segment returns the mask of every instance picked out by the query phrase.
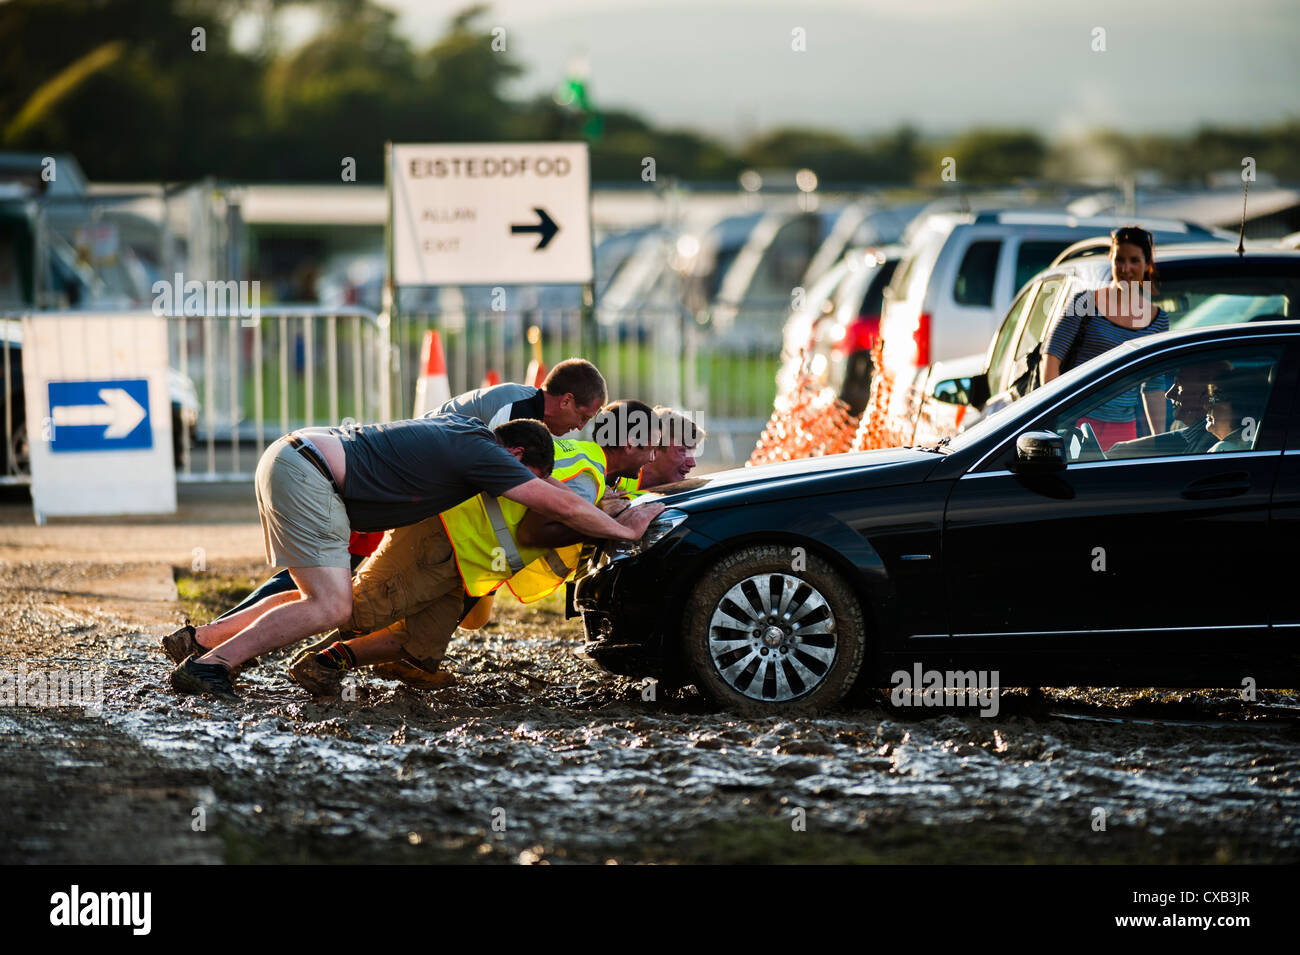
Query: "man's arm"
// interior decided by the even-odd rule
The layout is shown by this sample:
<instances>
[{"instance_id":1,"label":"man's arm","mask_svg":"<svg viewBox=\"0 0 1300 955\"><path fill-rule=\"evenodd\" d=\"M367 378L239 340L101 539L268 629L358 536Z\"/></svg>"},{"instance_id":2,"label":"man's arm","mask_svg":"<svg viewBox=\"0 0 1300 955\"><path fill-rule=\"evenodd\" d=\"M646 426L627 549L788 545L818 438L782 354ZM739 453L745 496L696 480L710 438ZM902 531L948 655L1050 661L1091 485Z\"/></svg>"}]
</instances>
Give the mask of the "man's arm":
<instances>
[{"instance_id":1,"label":"man's arm","mask_svg":"<svg viewBox=\"0 0 1300 955\"><path fill-rule=\"evenodd\" d=\"M549 520L538 512L530 510L526 513L517 530L518 541L522 546L551 548L562 547L585 541L587 537L561 521ZM612 509L604 507L607 500L603 499L597 506L622 524L634 517L630 510L630 504L624 500Z\"/></svg>"},{"instance_id":2,"label":"man's arm","mask_svg":"<svg viewBox=\"0 0 1300 955\"><path fill-rule=\"evenodd\" d=\"M608 538L624 540L639 540L650 522L664 509L662 504L643 505L630 512L626 523L619 523L570 491L558 488L539 478L535 478L514 488L502 495L550 518L561 521L587 538Z\"/></svg>"},{"instance_id":3,"label":"man's arm","mask_svg":"<svg viewBox=\"0 0 1300 955\"><path fill-rule=\"evenodd\" d=\"M1145 390L1141 393L1148 424L1152 433L1157 434L1165 431L1166 420L1167 400L1164 392L1156 390Z\"/></svg>"}]
</instances>

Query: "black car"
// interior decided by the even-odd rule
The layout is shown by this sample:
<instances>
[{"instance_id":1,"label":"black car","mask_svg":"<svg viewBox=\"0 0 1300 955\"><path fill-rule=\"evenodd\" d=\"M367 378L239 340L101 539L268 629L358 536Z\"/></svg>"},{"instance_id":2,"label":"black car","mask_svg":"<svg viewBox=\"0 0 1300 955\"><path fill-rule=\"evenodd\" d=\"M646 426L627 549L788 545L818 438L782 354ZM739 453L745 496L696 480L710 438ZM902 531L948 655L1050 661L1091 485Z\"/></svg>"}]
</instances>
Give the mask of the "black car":
<instances>
[{"instance_id":1,"label":"black car","mask_svg":"<svg viewBox=\"0 0 1300 955\"><path fill-rule=\"evenodd\" d=\"M587 635L586 659L608 671L696 687L722 706L757 713L812 712L839 702L856 683L882 688L913 669L991 672L998 686L1294 686L1300 673L1300 601L1294 594L1289 546L1300 531L1300 424L1294 402L1300 363L1300 322L1269 322L1168 333L1126 344L1081 365L961 434L932 447L843 454L712 475L665 488L666 509L639 544L608 544L596 553L575 585ZM1167 397L1194 373L1207 383L1209 416L1184 427ZM1137 416L1154 420L1138 435Z\"/></svg>"}]
</instances>

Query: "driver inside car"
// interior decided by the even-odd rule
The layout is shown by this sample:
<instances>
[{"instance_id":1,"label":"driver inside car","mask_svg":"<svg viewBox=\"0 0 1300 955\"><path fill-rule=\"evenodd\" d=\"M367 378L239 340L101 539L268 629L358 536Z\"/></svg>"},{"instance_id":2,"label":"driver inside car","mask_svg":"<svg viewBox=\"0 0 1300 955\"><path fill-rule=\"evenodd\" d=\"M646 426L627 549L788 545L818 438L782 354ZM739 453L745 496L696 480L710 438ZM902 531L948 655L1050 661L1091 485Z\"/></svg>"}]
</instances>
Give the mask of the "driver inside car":
<instances>
[{"instance_id":1,"label":"driver inside car","mask_svg":"<svg viewBox=\"0 0 1300 955\"><path fill-rule=\"evenodd\" d=\"M1212 453L1253 450L1270 387L1268 377L1255 372L1239 372L1211 385L1209 392L1209 408L1206 428L1220 440L1208 450Z\"/></svg>"},{"instance_id":2,"label":"driver inside car","mask_svg":"<svg viewBox=\"0 0 1300 955\"><path fill-rule=\"evenodd\" d=\"M1135 458L1156 455L1198 454L1208 452L1221 438L1209 429L1207 420L1210 390L1215 382L1221 381L1232 372L1231 365L1222 359L1189 365L1179 370L1166 394L1173 407L1174 424L1170 431L1115 443L1106 453L1107 459Z\"/></svg>"}]
</instances>

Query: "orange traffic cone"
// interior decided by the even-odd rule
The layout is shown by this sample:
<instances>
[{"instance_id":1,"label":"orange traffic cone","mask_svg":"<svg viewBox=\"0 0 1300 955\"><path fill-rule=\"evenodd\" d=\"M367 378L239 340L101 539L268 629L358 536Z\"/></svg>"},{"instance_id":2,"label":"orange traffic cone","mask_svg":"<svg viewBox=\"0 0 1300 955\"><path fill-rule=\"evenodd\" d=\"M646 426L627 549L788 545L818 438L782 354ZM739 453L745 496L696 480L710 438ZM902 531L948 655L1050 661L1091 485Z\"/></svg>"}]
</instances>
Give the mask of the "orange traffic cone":
<instances>
[{"instance_id":1,"label":"orange traffic cone","mask_svg":"<svg viewBox=\"0 0 1300 955\"><path fill-rule=\"evenodd\" d=\"M501 383L500 376L498 372L492 369L488 369L485 373L482 383L479 388L486 388L495 386Z\"/></svg>"},{"instance_id":2,"label":"orange traffic cone","mask_svg":"<svg viewBox=\"0 0 1300 955\"><path fill-rule=\"evenodd\" d=\"M525 383L534 387L541 388L547 374L547 369L542 360L541 331L539 326L529 326L527 337L528 341L532 347L533 358L528 367L525 377Z\"/></svg>"},{"instance_id":3,"label":"orange traffic cone","mask_svg":"<svg viewBox=\"0 0 1300 955\"><path fill-rule=\"evenodd\" d=\"M446 368L445 359L438 331L430 330L425 333L423 344L425 359L422 373L416 384L414 416L420 417L431 411L435 411L451 398L450 386Z\"/></svg>"}]
</instances>

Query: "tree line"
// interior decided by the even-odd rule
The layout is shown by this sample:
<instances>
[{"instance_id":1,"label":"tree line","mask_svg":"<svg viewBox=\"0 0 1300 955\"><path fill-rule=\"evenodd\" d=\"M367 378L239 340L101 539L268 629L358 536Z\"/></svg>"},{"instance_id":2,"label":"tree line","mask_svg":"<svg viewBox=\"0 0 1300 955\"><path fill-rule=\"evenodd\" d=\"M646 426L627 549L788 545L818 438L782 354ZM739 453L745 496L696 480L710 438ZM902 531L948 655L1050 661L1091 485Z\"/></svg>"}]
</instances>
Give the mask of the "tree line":
<instances>
[{"instance_id":1,"label":"tree line","mask_svg":"<svg viewBox=\"0 0 1300 955\"><path fill-rule=\"evenodd\" d=\"M600 109L598 87L589 106L587 96L512 100L504 90L524 69L492 36L486 5L470 6L453 16L441 38L419 50L400 34L394 13L367 0L316 0L322 27L305 44L288 49L277 32L278 15L290 0L11 0L0 7L0 149L75 154L93 181L187 181L205 176L244 181L339 181L344 157L353 158L358 181L380 182L384 141L511 141L589 138L593 176L598 183L641 182L645 157L653 158L657 178L733 184L744 169L811 169L823 183L937 184L948 157L962 182L980 185L1109 178L1149 169L1176 183L1198 183L1212 173L1236 169L1251 155L1260 171L1284 181L1300 181L1300 120L1290 117L1254 130L1204 127L1190 134L1135 136L1102 129L1070 142L1051 142L1033 130L979 128L946 138L928 137L911 125L860 137L826 129L786 128L762 133L737 147L689 129L660 128L630 110ZM240 15L262 25L253 49L237 49L231 40L232 25Z\"/></svg>"}]
</instances>

